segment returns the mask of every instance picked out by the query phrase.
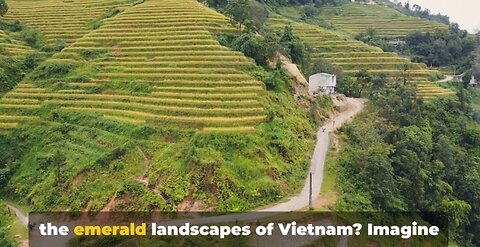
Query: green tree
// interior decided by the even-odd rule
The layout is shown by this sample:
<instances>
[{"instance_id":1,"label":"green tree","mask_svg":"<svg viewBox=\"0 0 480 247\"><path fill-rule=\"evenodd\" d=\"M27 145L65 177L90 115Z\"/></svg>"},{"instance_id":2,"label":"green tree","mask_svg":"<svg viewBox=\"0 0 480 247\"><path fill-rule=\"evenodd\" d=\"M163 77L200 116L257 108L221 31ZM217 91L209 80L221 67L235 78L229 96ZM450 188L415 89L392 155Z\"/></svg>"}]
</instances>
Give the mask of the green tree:
<instances>
[{"instance_id":1,"label":"green tree","mask_svg":"<svg viewBox=\"0 0 480 247\"><path fill-rule=\"evenodd\" d=\"M239 29L241 33L242 31L242 25L245 25L248 20L249 20L250 16L250 0L228 0L227 6L226 7L226 11L229 16L235 21L239 23Z\"/></svg>"},{"instance_id":2,"label":"green tree","mask_svg":"<svg viewBox=\"0 0 480 247\"><path fill-rule=\"evenodd\" d=\"M293 62L300 65L304 65L307 63L308 59L308 55L306 46L303 43L300 39L300 38L295 35L291 26L285 26L284 31L280 40L280 43L285 47L285 51L290 58L291 58Z\"/></svg>"},{"instance_id":3,"label":"green tree","mask_svg":"<svg viewBox=\"0 0 480 247\"><path fill-rule=\"evenodd\" d=\"M363 91L371 85L373 78L372 76L367 69L362 68L359 72L356 73L356 81L359 86L358 88L357 97L362 97L362 95Z\"/></svg>"},{"instance_id":4,"label":"green tree","mask_svg":"<svg viewBox=\"0 0 480 247\"><path fill-rule=\"evenodd\" d=\"M8 11L9 8L8 7L7 2L6 4L5 0L0 0L0 16L4 16Z\"/></svg>"}]
</instances>

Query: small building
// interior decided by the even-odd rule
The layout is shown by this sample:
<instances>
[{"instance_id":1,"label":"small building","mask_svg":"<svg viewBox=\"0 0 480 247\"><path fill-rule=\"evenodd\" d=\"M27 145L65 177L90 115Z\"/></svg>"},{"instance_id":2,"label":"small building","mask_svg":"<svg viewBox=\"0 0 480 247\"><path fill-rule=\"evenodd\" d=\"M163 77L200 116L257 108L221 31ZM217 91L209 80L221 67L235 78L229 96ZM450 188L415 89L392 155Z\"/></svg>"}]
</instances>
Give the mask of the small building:
<instances>
[{"instance_id":1,"label":"small building","mask_svg":"<svg viewBox=\"0 0 480 247\"><path fill-rule=\"evenodd\" d=\"M474 76L473 75L469 83L469 87L475 88L479 86L479 82L476 80Z\"/></svg>"},{"instance_id":2,"label":"small building","mask_svg":"<svg viewBox=\"0 0 480 247\"><path fill-rule=\"evenodd\" d=\"M387 41L387 43L396 47L398 47L406 44L406 42L402 40L397 39L395 40L391 40Z\"/></svg>"},{"instance_id":3,"label":"small building","mask_svg":"<svg viewBox=\"0 0 480 247\"><path fill-rule=\"evenodd\" d=\"M316 95L320 93L321 92L330 95L335 93L335 88L337 84L336 75L325 73L316 73L318 74L311 75L309 78L309 93L312 95Z\"/></svg>"},{"instance_id":4,"label":"small building","mask_svg":"<svg viewBox=\"0 0 480 247\"><path fill-rule=\"evenodd\" d=\"M367 5L373 5L377 3L373 0L351 0L352 3L355 3Z\"/></svg>"}]
</instances>

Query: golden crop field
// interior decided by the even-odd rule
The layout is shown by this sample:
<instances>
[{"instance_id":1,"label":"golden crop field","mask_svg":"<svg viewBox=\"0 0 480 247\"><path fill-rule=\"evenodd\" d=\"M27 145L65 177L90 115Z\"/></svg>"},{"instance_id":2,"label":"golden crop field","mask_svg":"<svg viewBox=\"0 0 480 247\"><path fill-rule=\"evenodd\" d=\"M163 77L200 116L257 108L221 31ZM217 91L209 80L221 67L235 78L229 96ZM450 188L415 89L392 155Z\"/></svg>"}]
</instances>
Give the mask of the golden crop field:
<instances>
[{"instance_id":1,"label":"golden crop field","mask_svg":"<svg viewBox=\"0 0 480 247\"><path fill-rule=\"evenodd\" d=\"M362 69L368 69L369 73L376 74L385 73L390 80L402 81L406 79L408 84L416 87L417 95L427 99L433 98L437 96L443 96L454 95L453 91L441 87L429 81L429 76L436 70L429 70L425 64L413 63L408 59L399 57L396 53L387 52L383 52L380 48L368 45L350 38L341 36L333 32L314 25L290 21L280 16L276 15L271 17L269 21L270 25L276 29L283 29L286 25L290 25L299 37L313 48L311 56L313 61L320 59L324 59L339 67L344 71L346 75L353 76Z\"/></svg>"},{"instance_id":2,"label":"golden crop field","mask_svg":"<svg viewBox=\"0 0 480 247\"><path fill-rule=\"evenodd\" d=\"M140 4L132 4L132 1L66 1L49 0L32 3L31 1L12 1L6 20L18 19L38 29L51 41L58 39L66 40L69 45L46 62L55 63L87 63L91 66L95 66L96 71L88 81L80 82L72 81L67 83L60 89L39 86L34 80L22 82L0 101L0 112L35 117L36 110L45 106L57 107L62 111L84 112L98 114L107 119L130 124L165 124L195 129L214 128L226 129L233 128L249 130L265 120L265 113L259 99L264 93L263 84L241 70L241 66L251 66L252 62L242 54L221 46L213 36L215 32L235 30L226 17L193 0L175 1L171 0L157 1L146 1ZM93 29L88 24L113 8L122 10L118 15L102 20L99 28ZM132 82L150 86L150 91L141 95L133 95L125 90ZM102 56L86 60L84 54L101 52ZM91 89L97 87L107 88L101 94ZM119 90L108 90L114 86Z\"/></svg>"},{"instance_id":3,"label":"golden crop field","mask_svg":"<svg viewBox=\"0 0 480 247\"><path fill-rule=\"evenodd\" d=\"M376 29L380 35L386 37L403 37L413 30L421 32L430 32L435 29L446 29L447 25L427 20L417 17L408 16L394 9L384 6L378 4L374 5L367 5L350 3L337 7L331 7L327 8L322 12L327 16L326 18L335 28L355 34L367 31L369 29Z\"/></svg>"}]
</instances>

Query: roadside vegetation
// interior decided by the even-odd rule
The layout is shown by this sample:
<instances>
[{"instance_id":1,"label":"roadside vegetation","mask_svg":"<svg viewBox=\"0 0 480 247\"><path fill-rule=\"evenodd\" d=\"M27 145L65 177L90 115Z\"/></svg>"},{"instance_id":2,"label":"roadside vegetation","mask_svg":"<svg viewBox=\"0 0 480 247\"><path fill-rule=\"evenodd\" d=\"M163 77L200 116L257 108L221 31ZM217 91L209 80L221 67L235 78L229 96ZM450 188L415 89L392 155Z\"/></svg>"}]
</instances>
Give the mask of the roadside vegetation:
<instances>
[{"instance_id":1,"label":"roadside vegetation","mask_svg":"<svg viewBox=\"0 0 480 247\"><path fill-rule=\"evenodd\" d=\"M11 247L15 246L15 243L11 237L10 232L9 234L9 229L11 226L12 221L10 217L10 214L5 204L0 199L0 246L5 247Z\"/></svg>"}]
</instances>

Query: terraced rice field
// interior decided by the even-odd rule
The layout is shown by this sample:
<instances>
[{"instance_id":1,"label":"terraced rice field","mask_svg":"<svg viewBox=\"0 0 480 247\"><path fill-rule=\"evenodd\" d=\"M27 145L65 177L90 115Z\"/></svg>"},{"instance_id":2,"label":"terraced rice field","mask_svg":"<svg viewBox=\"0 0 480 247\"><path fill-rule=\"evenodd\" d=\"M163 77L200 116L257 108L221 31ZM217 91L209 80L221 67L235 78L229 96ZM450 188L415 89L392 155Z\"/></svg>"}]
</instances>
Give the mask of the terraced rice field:
<instances>
[{"instance_id":1,"label":"terraced rice field","mask_svg":"<svg viewBox=\"0 0 480 247\"><path fill-rule=\"evenodd\" d=\"M12 21L18 20L41 31L49 42L53 42L58 39L62 40L68 44L72 43L79 38L91 31L90 22L100 17L111 9L116 8L122 9L131 6L134 1L130 0L81 0L83 1L75 0L45 0L32 2L27 0L8 1L9 9L8 13L1 19Z\"/></svg>"},{"instance_id":2,"label":"terraced rice field","mask_svg":"<svg viewBox=\"0 0 480 247\"><path fill-rule=\"evenodd\" d=\"M417 95L428 99L439 96L445 96L455 94L451 90L445 89L428 81L429 75L434 71L427 69L425 64L413 63L407 59L399 57L396 53L384 52L379 48L365 44L365 43L342 37L335 33L313 25L295 22L290 21L277 15L270 18L269 23L275 29L283 29L286 25L290 25L298 36L305 42L311 46L314 50L311 56L313 60L324 59L343 69L346 75L354 76L357 72L363 68L368 69L370 73L375 74L385 73L391 81L402 81L406 79L408 84L416 86L417 91Z\"/></svg>"},{"instance_id":3,"label":"terraced rice field","mask_svg":"<svg viewBox=\"0 0 480 247\"><path fill-rule=\"evenodd\" d=\"M325 8L322 13L327 16L326 18L335 28L355 34L364 32L371 28L377 30L380 35L387 37L405 37L410 31L430 32L435 29L447 29L446 25L432 21L427 20L416 17L408 16L394 9L380 5L366 5L351 3L336 7Z\"/></svg>"},{"instance_id":4,"label":"terraced rice field","mask_svg":"<svg viewBox=\"0 0 480 247\"><path fill-rule=\"evenodd\" d=\"M106 52L102 57L88 62L98 65L99 70L88 83L68 82L68 87L61 90L54 90L35 86L34 82L23 82L0 101L0 111L12 115L21 113L27 116L35 115L36 110L46 105L55 106L66 112L79 112L95 114L110 120L131 124L153 124L210 130L251 130L265 119L265 113L259 98L264 94L263 84L239 69L252 64L242 53L232 51L220 45L213 36L214 32L234 30L227 18L193 0L178 0L148 1L126 8L121 14L104 21L104 25L78 39L72 44L53 56L51 60L62 61L73 61L85 52L99 50ZM132 82L150 85L151 92L140 95L109 90L98 93L90 93L89 88L101 86L108 89L110 85L127 85ZM16 126L9 124L4 128ZM0 123L6 123L0 117Z\"/></svg>"},{"instance_id":5,"label":"terraced rice field","mask_svg":"<svg viewBox=\"0 0 480 247\"><path fill-rule=\"evenodd\" d=\"M2 30L0 30L0 49L5 52L5 54L10 56L19 57L24 56L32 51L32 49L21 41L15 40L10 37Z\"/></svg>"}]
</instances>

